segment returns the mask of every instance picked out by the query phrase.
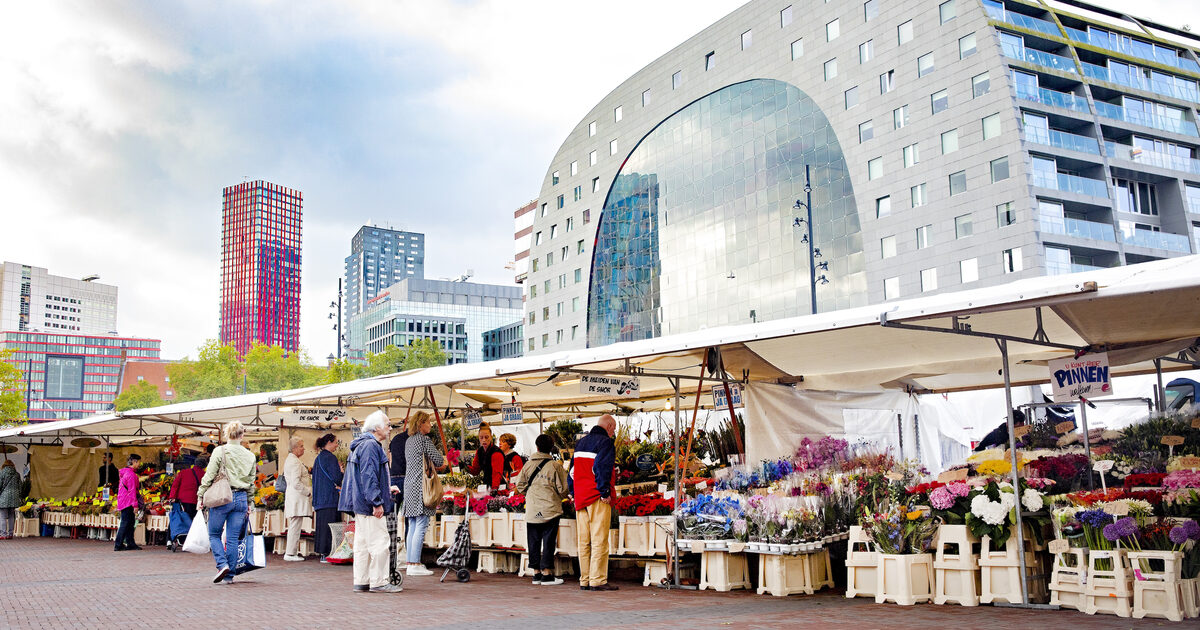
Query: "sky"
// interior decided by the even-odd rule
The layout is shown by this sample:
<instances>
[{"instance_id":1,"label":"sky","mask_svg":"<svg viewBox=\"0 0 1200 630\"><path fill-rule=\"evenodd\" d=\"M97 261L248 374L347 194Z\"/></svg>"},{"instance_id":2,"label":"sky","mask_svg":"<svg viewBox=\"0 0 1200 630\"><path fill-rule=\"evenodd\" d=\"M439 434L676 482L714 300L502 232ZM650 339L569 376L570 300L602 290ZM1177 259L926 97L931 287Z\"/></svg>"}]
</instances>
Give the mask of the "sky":
<instances>
[{"instance_id":1,"label":"sky","mask_svg":"<svg viewBox=\"0 0 1200 630\"><path fill-rule=\"evenodd\" d=\"M473 269L473 281L512 284L513 211L536 197L550 161L570 130L613 88L658 57L744 3L739 0L572 1L522 0L88 2L10 2L0 9L0 248L0 260L45 267L53 274L74 277L94 274L119 287L118 330L124 335L162 339L162 357L181 358L218 334L221 189L246 180L263 179L303 191L301 346L317 362L337 348L329 312L354 232L369 223L426 233L426 277L448 279ZM1105 0L1102 5L1173 25L1200 28L1200 9L1178 0Z\"/></svg>"}]
</instances>

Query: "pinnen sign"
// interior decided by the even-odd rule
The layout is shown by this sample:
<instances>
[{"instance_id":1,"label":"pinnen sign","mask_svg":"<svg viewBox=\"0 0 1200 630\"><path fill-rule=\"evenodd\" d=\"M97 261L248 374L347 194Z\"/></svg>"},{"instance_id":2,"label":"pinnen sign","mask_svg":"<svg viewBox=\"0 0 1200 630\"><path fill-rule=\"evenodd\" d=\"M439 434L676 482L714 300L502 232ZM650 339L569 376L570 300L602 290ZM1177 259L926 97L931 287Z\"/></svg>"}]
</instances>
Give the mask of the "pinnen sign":
<instances>
[{"instance_id":1,"label":"pinnen sign","mask_svg":"<svg viewBox=\"0 0 1200 630\"><path fill-rule=\"evenodd\" d=\"M1107 352L1082 355L1078 358L1067 358L1048 361L1051 380L1053 402L1060 403L1077 401L1081 398L1095 398L1113 395Z\"/></svg>"}]
</instances>

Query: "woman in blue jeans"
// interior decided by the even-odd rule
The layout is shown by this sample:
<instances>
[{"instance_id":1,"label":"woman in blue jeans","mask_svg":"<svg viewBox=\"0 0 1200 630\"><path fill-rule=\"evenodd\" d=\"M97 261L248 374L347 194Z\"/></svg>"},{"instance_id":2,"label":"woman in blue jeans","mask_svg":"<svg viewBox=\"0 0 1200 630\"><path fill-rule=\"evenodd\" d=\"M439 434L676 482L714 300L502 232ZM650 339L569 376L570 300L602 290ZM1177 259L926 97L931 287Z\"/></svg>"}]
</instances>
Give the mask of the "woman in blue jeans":
<instances>
[{"instance_id":1,"label":"woman in blue jeans","mask_svg":"<svg viewBox=\"0 0 1200 630\"><path fill-rule=\"evenodd\" d=\"M432 575L432 572L421 564L421 556L425 534L430 517L435 514L435 508L426 508L423 498L423 481L425 477L425 467L427 462L436 469L444 466L444 459L441 453L437 450L428 434L431 429L430 415L424 412L418 412L410 419L408 432L409 437L405 445L407 470L405 477L403 512L406 519L406 531L407 575L411 576Z\"/></svg>"},{"instance_id":2,"label":"woman in blue jeans","mask_svg":"<svg viewBox=\"0 0 1200 630\"><path fill-rule=\"evenodd\" d=\"M256 459L253 453L240 444L245 430L240 422L234 421L225 425L223 433L227 443L218 447L213 451L205 474L198 489L198 506L204 509L204 495L220 473L224 472L233 492L231 502L225 505L208 508L207 513L210 546L217 568L217 574L213 579L213 583L232 583L237 561L238 549L243 539L248 513L248 491L252 488L256 466ZM223 530L226 536L224 546L221 541Z\"/></svg>"}]
</instances>

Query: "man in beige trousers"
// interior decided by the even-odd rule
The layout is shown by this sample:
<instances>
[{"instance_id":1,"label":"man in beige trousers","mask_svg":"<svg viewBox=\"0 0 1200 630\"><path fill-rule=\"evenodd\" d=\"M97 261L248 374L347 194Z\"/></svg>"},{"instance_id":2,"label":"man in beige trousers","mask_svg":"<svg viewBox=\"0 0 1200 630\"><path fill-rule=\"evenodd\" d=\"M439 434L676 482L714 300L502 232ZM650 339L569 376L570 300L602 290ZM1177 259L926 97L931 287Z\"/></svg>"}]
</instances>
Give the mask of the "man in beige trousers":
<instances>
[{"instance_id":1,"label":"man in beige trousers","mask_svg":"<svg viewBox=\"0 0 1200 630\"><path fill-rule=\"evenodd\" d=\"M601 417L591 431L577 442L571 468L574 499L577 517L577 536L580 570L580 590L597 591L619 590L616 586L608 584L609 535L611 514L611 501L615 485L615 447L613 439L616 428L616 419L607 413Z\"/></svg>"}]
</instances>

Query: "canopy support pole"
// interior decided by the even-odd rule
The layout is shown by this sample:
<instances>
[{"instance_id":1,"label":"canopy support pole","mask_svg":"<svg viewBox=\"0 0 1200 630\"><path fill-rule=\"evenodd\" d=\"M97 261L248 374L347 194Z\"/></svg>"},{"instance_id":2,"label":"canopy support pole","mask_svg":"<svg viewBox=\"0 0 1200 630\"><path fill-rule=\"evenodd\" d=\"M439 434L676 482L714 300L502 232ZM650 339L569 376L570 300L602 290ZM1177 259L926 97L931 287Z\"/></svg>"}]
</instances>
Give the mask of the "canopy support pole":
<instances>
[{"instance_id":1,"label":"canopy support pole","mask_svg":"<svg viewBox=\"0 0 1200 630\"><path fill-rule=\"evenodd\" d=\"M447 443L440 415L437 407L432 388L427 386L426 389L426 394L431 404L441 438L441 442L443 446L444 454L448 451L449 447Z\"/></svg>"},{"instance_id":2,"label":"canopy support pole","mask_svg":"<svg viewBox=\"0 0 1200 630\"><path fill-rule=\"evenodd\" d=\"M1094 490L1094 478L1092 468L1092 456L1087 418L1087 407L1091 405L1090 401L1080 396L1079 406L1083 440L1087 459L1087 470L1088 486L1089 490Z\"/></svg>"},{"instance_id":3,"label":"canopy support pole","mask_svg":"<svg viewBox=\"0 0 1200 630\"><path fill-rule=\"evenodd\" d=\"M731 431L734 436L739 455L744 456L746 452L744 447L742 438L739 431L728 379L725 372L725 368L722 355L719 349L717 351L717 359L719 368L722 378L722 382L731 424Z\"/></svg>"},{"instance_id":4,"label":"canopy support pole","mask_svg":"<svg viewBox=\"0 0 1200 630\"><path fill-rule=\"evenodd\" d=\"M1020 576L1021 594L1021 606L1028 605L1027 571L1025 554L1021 495L1018 454L1014 435L1015 424L1013 412L1009 359L1007 339L998 339L997 343L1001 354L1007 417L1008 438L1011 466L1011 479L1016 499L1014 512L1016 516L1016 538Z\"/></svg>"},{"instance_id":5,"label":"canopy support pole","mask_svg":"<svg viewBox=\"0 0 1200 630\"><path fill-rule=\"evenodd\" d=\"M1161 413L1165 410L1165 393L1162 372L1162 362L1161 358L1155 358L1154 362L1157 380L1156 399L1157 410Z\"/></svg>"},{"instance_id":6,"label":"canopy support pole","mask_svg":"<svg viewBox=\"0 0 1200 630\"><path fill-rule=\"evenodd\" d=\"M411 412L414 401L415 401L416 390L415 388L410 391L410 399L408 403L402 427L405 430L407 430L407 425Z\"/></svg>"},{"instance_id":7,"label":"canopy support pole","mask_svg":"<svg viewBox=\"0 0 1200 630\"><path fill-rule=\"evenodd\" d=\"M687 436L687 443L683 460L685 467L690 461L690 455L692 448L694 432L697 419L704 382L703 378L707 367L707 361L708 353L706 352L702 361L700 372L700 379L697 386L697 392L692 417Z\"/></svg>"},{"instance_id":8,"label":"canopy support pole","mask_svg":"<svg viewBox=\"0 0 1200 630\"><path fill-rule=\"evenodd\" d=\"M674 391L674 414L675 428L673 434L673 448L676 464L674 468L674 506L681 504L681 481L679 460L680 448L680 406L681 402L680 391L680 380L676 378L671 380ZM674 531L671 543L674 548L672 551L676 560L673 574L674 587L680 587L680 572L678 562L678 546L677 542L678 530L677 519L672 519Z\"/></svg>"}]
</instances>

